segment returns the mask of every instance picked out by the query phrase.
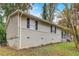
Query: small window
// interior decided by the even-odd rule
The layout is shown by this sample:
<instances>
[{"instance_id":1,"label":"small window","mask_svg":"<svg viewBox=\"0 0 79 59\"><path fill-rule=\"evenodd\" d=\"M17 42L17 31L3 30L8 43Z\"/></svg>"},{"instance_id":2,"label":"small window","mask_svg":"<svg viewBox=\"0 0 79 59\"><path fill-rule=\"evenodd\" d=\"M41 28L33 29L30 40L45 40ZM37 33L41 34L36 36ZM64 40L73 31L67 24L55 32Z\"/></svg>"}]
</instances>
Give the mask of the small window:
<instances>
[{"instance_id":1,"label":"small window","mask_svg":"<svg viewBox=\"0 0 79 59\"><path fill-rule=\"evenodd\" d=\"M31 19L30 20L30 29L35 30L35 21Z\"/></svg>"},{"instance_id":2,"label":"small window","mask_svg":"<svg viewBox=\"0 0 79 59\"><path fill-rule=\"evenodd\" d=\"M35 27L36 25L35 29L38 30L38 21L35 21Z\"/></svg>"},{"instance_id":3,"label":"small window","mask_svg":"<svg viewBox=\"0 0 79 59\"><path fill-rule=\"evenodd\" d=\"M56 32L56 25L55 27L55 34Z\"/></svg>"},{"instance_id":4,"label":"small window","mask_svg":"<svg viewBox=\"0 0 79 59\"><path fill-rule=\"evenodd\" d=\"M52 24L51 27L50 31L52 34Z\"/></svg>"},{"instance_id":5,"label":"small window","mask_svg":"<svg viewBox=\"0 0 79 59\"><path fill-rule=\"evenodd\" d=\"M65 38L66 36L66 32L62 30L61 36L63 37L61 38Z\"/></svg>"},{"instance_id":6,"label":"small window","mask_svg":"<svg viewBox=\"0 0 79 59\"><path fill-rule=\"evenodd\" d=\"M61 32L61 36L63 39L63 29Z\"/></svg>"},{"instance_id":7,"label":"small window","mask_svg":"<svg viewBox=\"0 0 79 59\"><path fill-rule=\"evenodd\" d=\"M30 28L30 20L31 19L27 18L27 28Z\"/></svg>"},{"instance_id":8,"label":"small window","mask_svg":"<svg viewBox=\"0 0 79 59\"><path fill-rule=\"evenodd\" d=\"M52 28L52 32L56 33L56 26L53 26Z\"/></svg>"}]
</instances>

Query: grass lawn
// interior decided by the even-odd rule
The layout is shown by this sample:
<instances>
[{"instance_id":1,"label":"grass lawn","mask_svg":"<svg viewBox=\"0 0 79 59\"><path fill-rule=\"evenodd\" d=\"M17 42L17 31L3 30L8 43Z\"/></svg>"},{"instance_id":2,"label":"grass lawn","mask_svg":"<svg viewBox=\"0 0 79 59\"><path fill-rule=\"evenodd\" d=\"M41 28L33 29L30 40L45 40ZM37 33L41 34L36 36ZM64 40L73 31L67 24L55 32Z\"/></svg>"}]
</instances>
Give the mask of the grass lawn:
<instances>
[{"instance_id":1,"label":"grass lawn","mask_svg":"<svg viewBox=\"0 0 79 59\"><path fill-rule=\"evenodd\" d=\"M25 55L23 56L28 55L26 56L30 55L33 56L31 55L38 56L54 56L52 55L57 56L55 55L64 56L69 56L67 55L72 56L78 56L79 54L79 50L76 49L74 43L72 42L64 42L66 43L61 43L53 44L45 46L43 46L35 48L26 49L20 50L16 50L11 48L7 46L3 47L0 48L0 55L2 56L6 55L4 56L12 56L10 55L15 56L16 56Z\"/></svg>"}]
</instances>

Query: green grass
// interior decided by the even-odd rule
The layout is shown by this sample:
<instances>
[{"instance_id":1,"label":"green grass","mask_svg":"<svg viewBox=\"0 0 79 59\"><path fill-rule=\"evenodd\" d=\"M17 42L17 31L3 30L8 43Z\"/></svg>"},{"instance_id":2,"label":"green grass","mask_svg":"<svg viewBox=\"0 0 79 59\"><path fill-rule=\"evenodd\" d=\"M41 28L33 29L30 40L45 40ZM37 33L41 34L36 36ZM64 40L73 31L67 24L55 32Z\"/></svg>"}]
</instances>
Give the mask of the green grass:
<instances>
[{"instance_id":1,"label":"green grass","mask_svg":"<svg viewBox=\"0 0 79 59\"><path fill-rule=\"evenodd\" d=\"M78 56L79 54L79 50L76 49L74 43L72 42L66 42L62 43L52 44L48 45L35 48L26 49L18 50L13 49L7 46L3 47L0 48L0 55L2 56L6 55L4 56L22 56L20 55L26 56L24 55L29 56L27 55L33 56L31 55L38 56L58 56L56 55L61 56Z\"/></svg>"}]
</instances>

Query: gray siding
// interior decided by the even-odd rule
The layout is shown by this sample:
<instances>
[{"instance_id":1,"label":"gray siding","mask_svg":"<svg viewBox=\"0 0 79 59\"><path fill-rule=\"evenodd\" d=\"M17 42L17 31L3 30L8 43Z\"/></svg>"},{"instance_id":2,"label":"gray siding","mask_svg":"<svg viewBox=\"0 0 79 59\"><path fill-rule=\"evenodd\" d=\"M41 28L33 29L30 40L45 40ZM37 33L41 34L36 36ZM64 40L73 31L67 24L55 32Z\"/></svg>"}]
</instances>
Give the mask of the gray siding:
<instances>
[{"instance_id":1,"label":"gray siding","mask_svg":"<svg viewBox=\"0 0 79 59\"><path fill-rule=\"evenodd\" d=\"M47 23L38 22L38 30L44 32L50 32L50 25L46 24Z\"/></svg>"},{"instance_id":2,"label":"gray siding","mask_svg":"<svg viewBox=\"0 0 79 59\"><path fill-rule=\"evenodd\" d=\"M61 41L61 30L59 29L55 30L58 31L56 33L54 32L51 33L50 30L50 25L46 24L47 23L38 22L38 30L34 30L34 29L27 28L27 17L22 17L21 20L22 18L21 23L21 48L27 48L34 47L47 44L52 43L62 42ZM31 19L30 20L31 22L32 20L31 25L35 23L35 21Z\"/></svg>"},{"instance_id":3,"label":"gray siding","mask_svg":"<svg viewBox=\"0 0 79 59\"><path fill-rule=\"evenodd\" d=\"M10 47L17 48L18 50L19 46L19 38L18 27L19 29L18 22L18 15L16 15L11 17L10 16L10 21L7 28L6 27L6 31L7 37L6 35L8 44Z\"/></svg>"},{"instance_id":4,"label":"gray siding","mask_svg":"<svg viewBox=\"0 0 79 59\"><path fill-rule=\"evenodd\" d=\"M12 37L17 37L18 33L18 16L14 16L10 17L10 20L8 26L6 30L7 34L7 39L14 38Z\"/></svg>"},{"instance_id":5,"label":"gray siding","mask_svg":"<svg viewBox=\"0 0 79 59\"><path fill-rule=\"evenodd\" d=\"M52 43L61 42L61 39L59 35L58 36L52 33L42 32L34 30L22 28L21 31L21 35L22 33L21 38L21 48L26 48L38 46L44 44Z\"/></svg>"},{"instance_id":6,"label":"gray siding","mask_svg":"<svg viewBox=\"0 0 79 59\"><path fill-rule=\"evenodd\" d=\"M48 24L40 21L38 21L38 30L35 30L35 20L30 19L30 23L31 27L30 25L31 28L27 28L27 17L25 16L20 17L17 15L13 16L10 18L10 20L9 24L6 30L7 32L7 37L8 45L15 48L19 49L26 48L34 47L47 44L52 43L54 43L61 42L62 38L61 37L61 30L57 28L56 31L56 33L54 32L51 33L50 30L51 32L51 27L49 26L52 26ZM52 31L54 27L53 25L52 29Z\"/></svg>"},{"instance_id":7,"label":"gray siding","mask_svg":"<svg viewBox=\"0 0 79 59\"><path fill-rule=\"evenodd\" d=\"M9 46L16 49L20 49L19 43L20 45L19 40L19 38L15 38L13 39L8 39L7 41Z\"/></svg>"}]
</instances>

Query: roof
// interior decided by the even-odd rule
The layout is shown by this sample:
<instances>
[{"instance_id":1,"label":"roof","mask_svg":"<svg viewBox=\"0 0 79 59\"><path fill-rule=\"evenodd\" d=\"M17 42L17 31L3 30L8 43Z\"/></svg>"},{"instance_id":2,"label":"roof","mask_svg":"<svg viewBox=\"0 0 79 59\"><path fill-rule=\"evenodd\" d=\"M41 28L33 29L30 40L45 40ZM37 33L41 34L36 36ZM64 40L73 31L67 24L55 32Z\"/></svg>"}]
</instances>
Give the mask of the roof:
<instances>
[{"instance_id":1,"label":"roof","mask_svg":"<svg viewBox=\"0 0 79 59\"><path fill-rule=\"evenodd\" d=\"M10 19L9 18L14 15L18 13L21 15L24 15L31 18L32 19L37 20L35 21L40 21L46 23L57 27L63 30L68 31L69 31L69 29L65 27L60 26L52 23L48 21L35 16L28 13L24 12L20 10L16 10L16 11L9 15L8 18L7 22L6 23L6 29L8 25Z\"/></svg>"}]
</instances>

